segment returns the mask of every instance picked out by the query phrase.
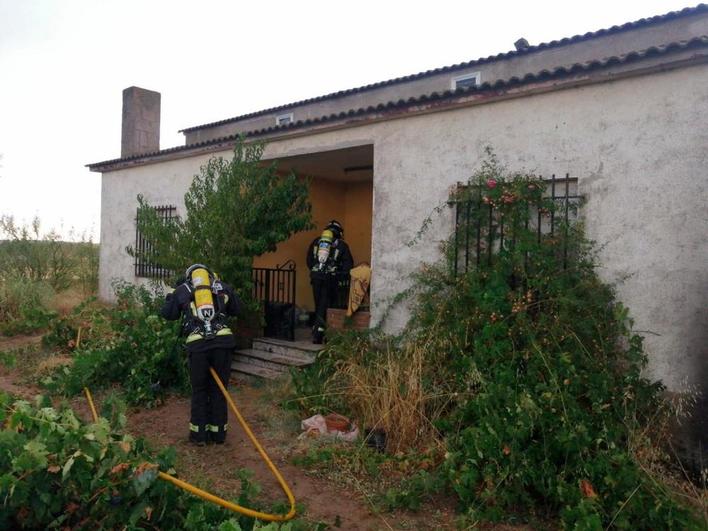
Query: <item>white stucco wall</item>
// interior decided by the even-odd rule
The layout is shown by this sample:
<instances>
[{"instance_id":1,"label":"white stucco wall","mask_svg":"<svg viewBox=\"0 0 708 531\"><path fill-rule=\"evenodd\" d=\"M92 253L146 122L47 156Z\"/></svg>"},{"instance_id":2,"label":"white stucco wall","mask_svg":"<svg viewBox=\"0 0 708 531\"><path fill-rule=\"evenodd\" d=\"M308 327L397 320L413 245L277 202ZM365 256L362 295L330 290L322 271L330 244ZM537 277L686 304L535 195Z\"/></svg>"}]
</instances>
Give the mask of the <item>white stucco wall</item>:
<instances>
[{"instance_id":1,"label":"white stucco wall","mask_svg":"<svg viewBox=\"0 0 708 531\"><path fill-rule=\"evenodd\" d=\"M454 110L270 142L265 156L274 158L362 144L374 144L374 197L372 302L375 321L389 300L408 285L408 276L421 262L437 259L437 245L452 229L452 213L446 210L419 244L409 248L403 244L413 238L425 216L446 199L451 186L467 178L477 167L488 144L510 168L576 176L587 199L584 213L590 235L602 248L603 277L618 284L619 297L629 306L638 330L650 330L646 344L650 359L649 375L663 380L670 389L682 390L687 382L701 386L706 380L707 336L708 234L706 219L706 176L708 165L708 128L704 127L708 109L708 65L700 66ZM134 238L135 195L142 191L151 202L181 204L184 191L206 156L159 163L107 173L103 175L101 255L101 295L106 297L111 276L133 279L132 260L123 250ZM405 321L404 310L393 312L387 326L397 330Z\"/></svg>"},{"instance_id":2,"label":"white stucco wall","mask_svg":"<svg viewBox=\"0 0 708 531\"><path fill-rule=\"evenodd\" d=\"M102 174L101 207L101 241L99 253L99 297L105 300L113 300L111 284L114 279L121 279L133 282L147 283L147 279L137 279L134 275L134 259L127 254L126 247L135 244L135 219L137 208L137 195L142 194L152 205L176 205L178 215L184 212L183 196L191 183L193 176L199 173L199 167L211 157L204 155L155 164L135 167Z\"/></svg>"}]
</instances>

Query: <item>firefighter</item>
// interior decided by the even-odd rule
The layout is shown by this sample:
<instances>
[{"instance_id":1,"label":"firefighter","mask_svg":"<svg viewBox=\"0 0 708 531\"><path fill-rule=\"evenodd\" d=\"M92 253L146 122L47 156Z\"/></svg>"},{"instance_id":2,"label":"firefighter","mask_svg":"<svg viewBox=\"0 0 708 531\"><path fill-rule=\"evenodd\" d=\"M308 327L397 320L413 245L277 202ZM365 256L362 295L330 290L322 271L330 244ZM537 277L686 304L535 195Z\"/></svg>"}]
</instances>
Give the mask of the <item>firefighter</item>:
<instances>
[{"instance_id":1,"label":"firefighter","mask_svg":"<svg viewBox=\"0 0 708 531\"><path fill-rule=\"evenodd\" d=\"M236 344L233 334L227 323L227 317L238 314L240 302L231 287L221 280L204 265L195 263L186 270L185 276L172 293L167 294L161 313L164 318L171 320L183 319L182 333L186 338L185 344L189 359L190 379L192 388L191 413L189 428L189 441L201 446L207 443L224 444L227 428L227 403L211 374L209 368L213 367L224 385L228 385L231 368L231 360Z\"/></svg>"},{"instance_id":2,"label":"firefighter","mask_svg":"<svg viewBox=\"0 0 708 531\"><path fill-rule=\"evenodd\" d=\"M343 239L343 227L337 220L331 220L319 237L315 238L308 249L307 260L315 304L315 322L313 327L312 336L313 343L319 344L323 342L326 325L327 309L335 304L340 283L348 278L349 272L353 266L353 258L348 245Z\"/></svg>"}]
</instances>

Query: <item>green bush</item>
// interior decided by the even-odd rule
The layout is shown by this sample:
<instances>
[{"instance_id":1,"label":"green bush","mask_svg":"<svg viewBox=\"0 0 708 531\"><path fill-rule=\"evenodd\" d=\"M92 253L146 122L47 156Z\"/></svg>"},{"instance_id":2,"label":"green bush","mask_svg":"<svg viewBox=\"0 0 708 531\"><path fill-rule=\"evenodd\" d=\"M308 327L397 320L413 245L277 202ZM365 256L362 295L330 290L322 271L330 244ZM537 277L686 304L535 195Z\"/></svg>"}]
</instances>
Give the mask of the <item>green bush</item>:
<instances>
[{"instance_id":1,"label":"green bush","mask_svg":"<svg viewBox=\"0 0 708 531\"><path fill-rule=\"evenodd\" d=\"M88 240L79 242L72 244L74 258L73 279L80 287L84 296L87 297L97 293L98 286L99 245L95 244L90 239Z\"/></svg>"},{"instance_id":2,"label":"green bush","mask_svg":"<svg viewBox=\"0 0 708 531\"><path fill-rule=\"evenodd\" d=\"M476 373L473 395L437 424L447 438L449 455L444 466L450 483L465 508L488 518L499 518L511 510L559 514L567 527L598 529L611 523L620 528L655 527L685 529L691 520L688 511L673 502L662 488L636 464L631 453L632 437L648 426L661 409L660 384L649 382L640 375L646 362L639 337L630 332L624 309L615 301L611 290L596 278L589 262L562 273L546 269L530 297L509 282L511 269L503 268L504 256L495 268L476 272L454 281L444 292L426 292L425 299L435 298L437 307L469 340L459 343L459 350L447 360L447 377L456 378L461 393L469 379L457 376ZM540 261L538 272L546 268ZM465 312L463 307L479 309Z\"/></svg>"},{"instance_id":3,"label":"green bush","mask_svg":"<svg viewBox=\"0 0 708 531\"><path fill-rule=\"evenodd\" d=\"M445 261L422 269L408 295L414 296L413 313L406 331L399 338L373 339L363 355L357 346L330 346L317 360L325 362L296 376L296 387L320 407L340 402L348 387L362 389L375 384L378 378L346 383L353 362L367 369L381 363L377 352L398 348L403 360L410 351L426 353L419 379L406 385L424 389L418 395L437 398L426 402L423 418L432 420L447 451L440 472L470 518L501 519L516 513L531 517L558 516L567 529L601 529L611 526L623 529L687 529L700 527L689 510L675 501L666 487L648 472L638 458L641 449L662 443L651 439L652 427L664 425L668 409L662 399L663 386L641 376L647 362L640 337L632 332L627 310L615 298L614 290L599 279L593 245L584 238L582 227L556 224L554 233L538 235L526 222L532 212L550 215L558 206L544 196L545 183L528 175L508 175L491 159L452 200L478 198L495 207L499 222L504 221L506 239L491 249L492 259L462 272L453 244L445 248ZM489 215L488 207L469 213L472 227L481 222L483 242L499 237L482 225ZM426 478L413 479L406 505L411 505L410 493L426 492ZM384 417L411 413L392 409L381 412L381 423L392 422ZM353 410L356 396L347 397Z\"/></svg>"},{"instance_id":4,"label":"green bush","mask_svg":"<svg viewBox=\"0 0 708 531\"><path fill-rule=\"evenodd\" d=\"M7 278L20 278L30 282L46 281L56 290L65 289L71 285L74 266L74 259L71 246L61 241L58 233L52 230L47 233L41 231L39 218L34 218L31 225L17 225L12 216L1 215L0 220L0 275L0 280Z\"/></svg>"},{"instance_id":5,"label":"green bush","mask_svg":"<svg viewBox=\"0 0 708 531\"><path fill-rule=\"evenodd\" d=\"M56 313L46 308L54 295L54 291L50 285L43 281L31 281L18 276L6 276L0 280L0 334L9 336L29 333L47 327L56 314Z\"/></svg>"},{"instance_id":6,"label":"green bush","mask_svg":"<svg viewBox=\"0 0 708 531\"><path fill-rule=\"evenodd\" d=\"M184 196L185 214L164 221L142 196L138 197L137 227L150 246L148 250L129 247L127 253L152 263L157 263L178 275L191 263L205 263L231 284L247 308L257 311L260 303L252 298L252 258L276 250L277 244L288 239L292 234L312 228L311 208L308 198L308 182L299 178L293 173L281 175L275 162L264 164L261 160L265 144L237 141L231 159L214 157L201 167Z\"/></svg>"},{"instance_id":7,"label":"green bush","mask_svg":"<svg viewBox=\"0 0 708 531\"><path fill-rule=\"evenodd\" d=\"M179 337L179 322L167 322L157 314L164 298L159 288L151 290L125 283L119 283L114 286L118 300L114 307L79 306L72 315L56 323L45 339L45 344L63 346L72 343L78 336L78 327L83 325L84 339L74 354L73 365L58 368L54 374L42 382L50 390L69 396L79 394L85 385L94 390L116 384L122 387L127 401L132 405L155 406L169 391L186 392L189 388L189 381L186 356L182 349L182 341ZM97 328L103 333L94 333Z\"/></svg>"},{"instance_id":8,"label":"green bush","mask_svg":"<svg viewBox=\"0 0 708 531\"><path fill-rule=\"evenodd\" d=\"M235 531L261 528L251 518L239 517L213 504L207 503L158 478L158 470L174 475L175 449L168 448L155 455L143 441L122 433L125 423L124 409L117 400L105 401L104 417L91 424L82 423L70 409L54 409L48 400L39 397L36 406L24 401L14 401L8 395L0 393L0 468L0 529L45 529L49 528L96 529L182 529ZM252 493L254 488L243 475L242 492Z\"/></svg>"},{"instance_id":9,"label":"green bush","mask_svg":"<svg viewBox=\"0 0 708 531\"><path fill-rule=\"evenodd\" d=\"M30 226L16 224L12 217L2 215L0 219L0 334L13 335L28 333L45 328L57 314L48 308L56 293L75 285L82 290L84 295L89 295L95 291L97 284L98 258L98 246L85 239L79 242L63 242L54 230L44 234L40 229L40 221L36 217Z\"/></svg>"},{"instance_id":10,"label":"green bush","mask_svg":"<svg viewBox=\"0 0 708 531\"><path fill-rule=\"evenodd\" d=\"M109 306L98 301L96 297L89 297L76 306L65 316L54 319L41 339L45 347L65 352L69 352L80 346L85 349L92 348L99 348L105 345L117 335L111 320L114 314Z\"/></svg>"}]
</instances>

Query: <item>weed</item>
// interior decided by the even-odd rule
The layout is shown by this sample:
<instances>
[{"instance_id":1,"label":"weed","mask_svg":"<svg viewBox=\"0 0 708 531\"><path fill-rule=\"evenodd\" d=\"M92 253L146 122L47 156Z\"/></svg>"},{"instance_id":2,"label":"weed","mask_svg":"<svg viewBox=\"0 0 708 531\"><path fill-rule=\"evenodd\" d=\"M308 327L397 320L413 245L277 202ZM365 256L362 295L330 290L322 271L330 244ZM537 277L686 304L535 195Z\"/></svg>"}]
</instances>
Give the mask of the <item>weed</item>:
<instances>
[{"instance_id":1,"label":"weed","mask_svg":"<svg viewBox=\"0 0 708 531\"><path fill-rule=\"evenodd\" d=\"M647 360L640 337L633 332L628 310L615 299L614 290L599 279L595 254L580 225L562 225L555 216L555 233L539 234L530 227L529 212L553 213L556 205L544 196L544 182L531 176L506 174L491 158L458 194L479 193L486 207L470 216L497 216L504 225L504 238L489 246L489 259L464 272L459 271L453 245L446 247L442 263L423 266L408 294L413 297L412 317L404 333L395 338L373 335L336 337L318 357L315 365L293 375L300 405L310 410L336 408L374 427L385 426L391 450L417 453L423 444L446 448L445 458L388 493L388 504L412 507L435 490L446 488L455 493L469 521L503 519L515 514L527 518L555 516L568 528L597 529L604 527L682 529L700 528L695 516L636 458L637 448L660 444L655 428L664 425L667 412L662 400L663 386L642 376ZM310 458L342 463L340 454L321 453ZM495 226L489 221L485 240L493 241Z\"/></svg>"},{"instance_id":2,"label":"weed","mask_svg":"<svg viewBox=\"0 0 708 531\"><path fill-rule=\"evenodd\" d=\"M75 349L75 340L78 336L79 323L85 323L84 339L74 354L73 364L59 368L50 376L42 380L42 384L50 390L69 396L79 394L86 385L93 389L100 389L113 384L120 384L129 403L149 406L158 405L168 391L186 392L189 387L186 357L182 351L179 335L179 323L167 322L155 314L162 301L162 294L157 287L150 292L147 288L118 283L115 287L118 300L116 307L99 307L84 305L77 308L74 315L57 323L46 339L46 344L66 344Z\"/></svg>"},{"instance_id":3,"label":"weed","mask_svg":"<svg viewBox=\"0 0 708 531\"><path fill-rule=\"evenodd\" d=\"M0 334L10 336L29 333L46 327L57 314L46 307L54 295L54 291L49 284L43 281L32 282L18 276L0 277Z\"/></svg>"},{"instance_id":4,"label":"weed","mask_svg":"<svg viewBox=\"0 0 708 531\"><path fill-rule=\"evenodd\" d=\"M15 367L17 361L17 357L15 352L11 351L0 351L0 365L1 365L7 368L11 368Z\"/></svg>"},{"instance_id":5,"label":"weed","mask_svg":"<svg viewBox=\"0 0 708 531\"><path fill-rule=\"evenodd\" d=\"M141 528L158 526L164 529L185 528L188 521L192 529L210 528L228 520L228 513L156 479L158 468L173 474L174 451L168 449L156 456L149 452L142 440L121 434L125 417L118 402L109 402L103 407L111 410L110 417L113 421L102 418L97 423L83 424L70 409L54 409L46 398L39 397L34 405L24 401L13 401L8 395L0 394L0 420L3 425L0 437L0 495L4 501L0 511L0 527L7 529L38 529L64 527L111 529L120 527Z\"/></svg>"}]
</instances>

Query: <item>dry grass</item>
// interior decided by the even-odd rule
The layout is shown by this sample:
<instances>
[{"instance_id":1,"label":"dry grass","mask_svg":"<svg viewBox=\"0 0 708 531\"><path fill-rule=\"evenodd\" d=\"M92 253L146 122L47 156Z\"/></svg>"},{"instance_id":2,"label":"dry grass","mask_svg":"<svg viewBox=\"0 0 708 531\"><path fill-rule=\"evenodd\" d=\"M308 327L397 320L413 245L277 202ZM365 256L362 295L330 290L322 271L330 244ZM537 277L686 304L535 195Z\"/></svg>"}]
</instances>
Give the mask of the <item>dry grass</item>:
<instances>
[{"instance_id":1,"label":"dry grass","mask_svg":"<svg viewBox=\"0 0 708 531\"><path fill-rule=\"evenodd\" d=\"M49 308L57 312L62 316L66 316L77 306L87 298L91 293L87 294L78 286L73 287L75 288L64 290L56 294L48 304Z\"/></svg>"},{"instance_id":2,"label":"dry grass","mask_svg":"<svg viewBox=\"0 0 708 531\"><path fill-rule=\"evenodd\" d=\"M708 528L708 493L705 468L698 483L690 481L689 474L681 465L681 461L674 448L672 442L680 424L688 420L697 403L698 392L689 388L685 393L667 393L661 405L642 431L630 432L629 449L636 463L658 487L675 499L690 506L701 517Z\"/></svg>"},{"instance_id":3,"label":"dry grass","mask_svg":"<svg viewBox=\"0 0 708 531\"><path fill-rule=\"evenodd\" d=\"M413 342L399 350L389 346L381 353L378 359L364 363L356 356L348 358L338 363L336 378L338 382L348 382L340 390L353 415L363 426L385 430L387 437L387 450L392 453L403 452L416 448L429 447L433 444L443 445L433 424L449 400L443 393L430 394L423 383L430 366L426 361L426 350L431 344Z\"/></svg>"}]
</instances>

